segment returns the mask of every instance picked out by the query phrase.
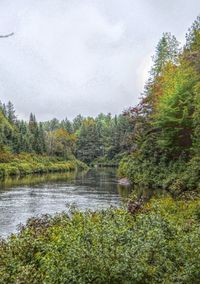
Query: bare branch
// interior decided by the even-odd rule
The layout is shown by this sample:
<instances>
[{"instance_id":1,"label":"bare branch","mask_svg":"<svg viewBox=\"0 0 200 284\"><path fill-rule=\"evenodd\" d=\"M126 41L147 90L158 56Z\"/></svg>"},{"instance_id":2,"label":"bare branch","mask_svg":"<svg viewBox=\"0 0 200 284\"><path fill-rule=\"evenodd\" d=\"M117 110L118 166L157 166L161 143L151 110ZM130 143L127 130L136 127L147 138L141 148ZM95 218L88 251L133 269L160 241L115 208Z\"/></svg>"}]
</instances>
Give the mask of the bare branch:
<instances>
[{"instance_id":1,"label":"bare branch","mask_svg":"<svg viewBox=\"0 0 200 284\"><path fill-rule=\"evenodd\" d=\"M11 34L4 35L0 35L0 38L6 38L11 36L15 34L13 33L9 33Z\"/></svg>"}]
</instances>

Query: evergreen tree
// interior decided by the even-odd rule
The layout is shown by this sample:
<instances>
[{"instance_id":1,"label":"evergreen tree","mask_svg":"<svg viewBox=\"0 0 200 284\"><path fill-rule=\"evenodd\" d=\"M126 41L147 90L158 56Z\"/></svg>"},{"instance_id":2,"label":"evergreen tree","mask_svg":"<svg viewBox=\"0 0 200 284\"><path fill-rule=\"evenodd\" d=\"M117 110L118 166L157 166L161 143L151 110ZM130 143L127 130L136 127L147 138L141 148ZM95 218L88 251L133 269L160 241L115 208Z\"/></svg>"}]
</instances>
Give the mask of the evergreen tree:
<instances>
[{"instance_id":1,"label":"evergreen tree","mask_svg":"<svg viewBox=\"0 0 200 284\"><path fill-rule=\"evenodd\" d=\"M64 121L63 119L61 122L61 128L65 129L68 133L72 134L73 132L73 126L71 122L67 119L67 116Z\"/></svg>"},{"instance_id":2,"label":"evergreen tree","mask_svg":"<svg viewBox=\"0 0 200 284\"><path fill-rule=\"evenodd\" d=\"M77 145L77 158L89 164L90 163L96 158L100 156L101 150L101 143L100 134L98 130L95 122L93 118L88 118L83 121L78 138Z\"/></svg>"},{"instance_id":3,"label":"evergreen tree","mask_svg":"<svg viewBox=\"0 0 200 284\"><path fill-rule=\"evenodd\" d=\"M153 57L153 61L154 63L151 72L150 72L154 79L155 78L162 75L162 71L163 69L168 62L170 62L177 65L179 53L180 51L179 47L179 43L176 38L175 36L170 33L163 33L163 35L158 44L156 47L155 57L154 55Z\"/></svg>"},{"instance_id":4,"label":"evergreen tree","mask_svg":"<svg viewBox=\"0 0 200 284\"><path fill-rule=\"evenodd\" d=\"M84 119L80 114L76 116L73 121L73 129L75 133L77 131L80 130L82 123Z\"/></svg>"},{"instance_id":5,"label":"evergreen tree","mask_svg":"<svg viewBox=\"0 0 200 284\"><path fill-rule=\"evenodd\" d=\"M16 118L15 111L13 104L9 101L6 107L6 115L10 123L13 124L16 122Z\"/></svg>"}]
</instances>

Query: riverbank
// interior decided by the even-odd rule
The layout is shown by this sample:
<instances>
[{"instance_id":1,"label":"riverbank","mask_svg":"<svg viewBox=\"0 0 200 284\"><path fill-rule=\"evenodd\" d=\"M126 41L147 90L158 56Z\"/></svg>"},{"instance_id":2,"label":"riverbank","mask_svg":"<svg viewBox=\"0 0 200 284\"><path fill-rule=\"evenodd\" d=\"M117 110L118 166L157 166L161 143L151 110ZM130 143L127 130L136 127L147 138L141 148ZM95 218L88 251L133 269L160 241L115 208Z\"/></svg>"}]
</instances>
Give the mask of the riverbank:
<instances>
[{"instance_id":1,"label":"riverbank","mask_svg":"<svg viewBox=\"0 0 200 284\"><path fill-rule=\"evenodd\" d=\"M118 171L119 178L127 178L133 185L137 185L145 187L154 188L161 188L169 191L173 194L178 195L185 191L192 191L196 190L198 193L200 189L200 157L197 156L186 162L184 160L178 159L176 161L164 162L159 162L147 160L143 160L139 159L137 155L133 153L133 154L126 157L121 160Z\"/></svg>"},{"instance_id":2,"label":"riverbank","mask_svg":"<svg viewBox=\"0 0 200 284\"><path fill-rule=\"evenodd\" d=\"M175 201L169 198L154 200L144 206L141 211L134 215L129 214L125 209L110 209L105 211L84 213L79 211L72 211L69 217L65 212L54 217L46 216L38 219L34 218L29 220L27 225L21 228L21 232L17 235L13 235L6 241L0 241L0 275L1 283L74 283L183 283L197 283L199 279L200 247L199 229L200 215L200 200L188 201Z\"/></svg>"},{"instance_id":3,"label":"riverbank","mask_svg":"<svg viewBox=\"0 0 200 284\"><path fill-rule=\"evenodd\" d=\"M38 173L40 174L45 173L64 172L73 171L79 169L88 169L87 165L80 161L75 159L73 160L65 160L61 158L55 157L51 157L43 155L39 155L23 153L14 155L15 154L6 153L1 155L0 160L0 178L4 178L10 176L21 176Z\"/></svg>"}]
</instances>

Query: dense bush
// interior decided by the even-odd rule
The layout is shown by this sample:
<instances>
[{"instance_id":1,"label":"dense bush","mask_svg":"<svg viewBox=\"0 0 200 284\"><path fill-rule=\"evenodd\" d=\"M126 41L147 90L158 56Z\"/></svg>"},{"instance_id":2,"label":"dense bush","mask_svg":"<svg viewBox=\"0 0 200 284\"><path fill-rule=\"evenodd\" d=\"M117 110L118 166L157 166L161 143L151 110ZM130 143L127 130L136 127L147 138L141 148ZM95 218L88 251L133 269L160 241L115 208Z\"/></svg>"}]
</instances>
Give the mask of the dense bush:
<instances>
[{"instance_id":1,"label":"dense bush","mask_svg":"<svg viewBox=\"0 0 200 284\"><path fill-rule=\"evenodd\" d=\"M2 240L0 246L0 283L52 283L141 283L199 283L200 275L200 236L199 215L200 201L185 202L168 199L154 201L147 205L139 214L132 216L123 209L111 209L100 212L88 212L84 213L75 211L69 216L64 213L53 217L45 216L40 219L29 219L27 226L23 227L18 235L13 235L7 240Z\"/></svg>"},{"instance_id":2,"label":"dense bush","mask_svg":"<svg viewBox=\"0 0 200 284\"><path fill-rule=\"evenodd\" d=\"M71 160L67 161L61 158L57 157L52 157L33 154L28 154L24 153L20 154L15 154L5 153L3 157L4 162L0 162L0 177L3 177L15 175L24 175L34 173L40 173L61 172L75 170L79 168L81 169L85 169L87 167L84 163L77 160Z\"/></svg>"},{"instance_id":3,"label":"dense bush","mask_svg":"<svg viewBox=\"0 0 200 284\"><path fill-rule=\"evenodd\" d=\"M124 158L120 163L118 171L118 175L121 177L128 177L133 184L139 184L144 186L155 187L160 187L166 189L168 189L172 192L179 194L181 191L199 189L200 187L200 182L199 178L200 174L200 157L195 157L188 162L180 159L167 163L163 161L157 162L153 160L141 160L134 154Z\"/></svg>"}]
</instances>

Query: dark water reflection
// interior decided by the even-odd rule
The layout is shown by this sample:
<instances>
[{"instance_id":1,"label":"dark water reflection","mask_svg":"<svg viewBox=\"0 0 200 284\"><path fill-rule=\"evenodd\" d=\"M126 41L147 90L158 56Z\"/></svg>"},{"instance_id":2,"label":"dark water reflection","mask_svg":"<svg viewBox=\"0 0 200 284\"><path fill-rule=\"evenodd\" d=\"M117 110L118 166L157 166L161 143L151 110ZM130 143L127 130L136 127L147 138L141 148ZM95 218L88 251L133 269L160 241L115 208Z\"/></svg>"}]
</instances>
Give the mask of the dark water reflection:
<instances>
[{"instance_id":1,"label":"dark water reflection","mask_svg":"<svg viewBox=\"0 0 200 284\"><path fill-rule=\"evenodd\" d=\"M19 223L25 223L28 218L34 216L46 213L52 214L56 212L67 210L66 203L70 204L75 203L81 210L91 209L93 210L106 208L110 206L121 206L128 196L131 191L131 187L120 186L117 182L115 170L111 169L95 169L85 173L68 173L56 174L37 176L37 175L20 178L8 179L1 183L0 184L0 236L4 237L11 233L16 231L16 228Z\"/></svg>"}]
</instances>

